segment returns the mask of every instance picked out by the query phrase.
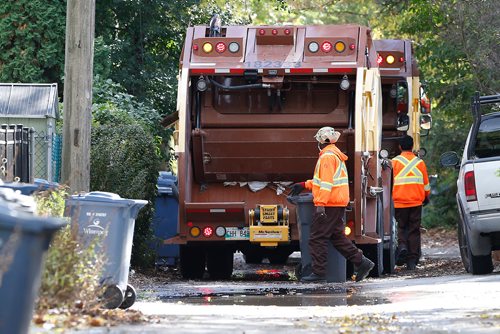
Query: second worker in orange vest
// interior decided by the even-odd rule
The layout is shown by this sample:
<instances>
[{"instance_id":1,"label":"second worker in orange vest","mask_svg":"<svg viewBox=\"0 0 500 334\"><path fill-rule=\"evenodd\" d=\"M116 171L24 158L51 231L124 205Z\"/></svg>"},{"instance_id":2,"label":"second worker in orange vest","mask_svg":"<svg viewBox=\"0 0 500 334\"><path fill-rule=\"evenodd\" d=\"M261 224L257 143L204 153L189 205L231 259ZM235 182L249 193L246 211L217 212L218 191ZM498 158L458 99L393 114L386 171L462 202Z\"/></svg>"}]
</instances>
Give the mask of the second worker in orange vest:
<instances>
[{"instance_id":1,"label":"second worker in orange vest","mask_svg":"<svg viewBox=\"0 0 500 334\"><path fill-rule=\"evenodd\" d=\"M393 187L393 197L395 212L395 218L398 224L398 240L397 265L402 265L406 263L407 269L414 270L420 257L421 239L420 231L421 221L422 205L427 202L430 194L430 186L426 166L423 160L418 157L412 152L413 146L413 139L409 136L405 136L400 141L401 154L392 159L394 180Z\"/></svg>"},{"instance_id":2,"label":"second worker in orange vest","mask_svg":"<svg viewBox=\"0 0 500 334\"><path fill-rule=\"evenodd\" d=\"M339 253L354 264L354 269L357 281L364 279L374 266L373 262L364 256L362 252L344 235L344 223L345 209L349 202L349 191L348 176L345 162L348 158L335 144L341 135L331 127L322 127L315 136L320 151L314 172L313 179L292 185L291 197L297 195L306 188L312 191L314 205L316 210L312 218L309 245L312 261L312 274L301 278L301 282L316 282L325 280L327 262L328 242L332 243Z\"/></svg>"}]
</instances>

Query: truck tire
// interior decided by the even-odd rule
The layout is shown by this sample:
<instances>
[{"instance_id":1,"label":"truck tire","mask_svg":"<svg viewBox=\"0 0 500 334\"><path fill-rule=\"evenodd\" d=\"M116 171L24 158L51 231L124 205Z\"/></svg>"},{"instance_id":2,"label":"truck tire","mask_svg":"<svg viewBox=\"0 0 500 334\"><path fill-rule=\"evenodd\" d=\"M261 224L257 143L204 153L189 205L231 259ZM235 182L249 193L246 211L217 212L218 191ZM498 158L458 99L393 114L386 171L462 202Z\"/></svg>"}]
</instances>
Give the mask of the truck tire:
<instances>
[{"instance_id":1,"label":"truck tire","mask_svg":"<svg viewBox=\"0 0 500 334\"><path fill-rule=\"evenodd\" d=\"M272 264L279 265L283 265L287 263L288 258L291 254L290 250L288 249L283 249L277 248L279 249L270 250L268 254L268 258L270 263Z\"/></svg>"},{"instance_id":2,"label":"truck tire","mask_svg":"<svg viewBox=\"0 0 500 334\"><path fill-rule=\"evenodd\" d=\"M384 267L384 273L388 274L392 274L395 272L396 260L397 238L397 230L396 221L394 217L394 205L392 199L390 209L391 212L390 217L391 221L390 228L390 232L389 234L390 238L388 241L384 241L383 261Z\"/></svg>"},{"instance_id":3,"label":"truck tire","mask_svg":"<svg viewBox=\"0 0 500 334\"><path fill-rule=\"evenodd\" d=\"M207 249L207 270L211 279L220 279L225 280L231 278L233 269L233 261L234 251L230 248L220 247L215 248Z\"/></svg>"},{"instance_id":4,"label":"truck tire","mask_svg":"<svg viewBox=\"0 0 500 334\"><path fill-rule=\"evenodd\" d=\"M180 268L181 274L184 279L202 279L205 269L205 261L206 257L204 249L201 247L189 245L181 245L179 249L180 264Z\"/></svg>"},{"instance_id":5,"label":"truck tire","mask_svg":"<svg viewBox=\"0 0 500 334\"><path fill-rule=\"evenodd\" d=\"M244 258L245 262L248 264L261 264L263 259L265 255L263 249L257 249L253 247L248 248L243 251L242 251Z\"/></svg>"},{"instance_id":6,"label":"truck tire","mask_svg":"<svg viewBox=\"0 0 500 334\"><path fill-rule=\"evenodd\" d=\"M483 256L476 256L472 255L468 242L467 235L464 229L463 221L459 221L458 234L460 253L462 262L466 271L474 275L490 274L493 270L492 258L491 254Z\"/></svg>"}]
</instances>

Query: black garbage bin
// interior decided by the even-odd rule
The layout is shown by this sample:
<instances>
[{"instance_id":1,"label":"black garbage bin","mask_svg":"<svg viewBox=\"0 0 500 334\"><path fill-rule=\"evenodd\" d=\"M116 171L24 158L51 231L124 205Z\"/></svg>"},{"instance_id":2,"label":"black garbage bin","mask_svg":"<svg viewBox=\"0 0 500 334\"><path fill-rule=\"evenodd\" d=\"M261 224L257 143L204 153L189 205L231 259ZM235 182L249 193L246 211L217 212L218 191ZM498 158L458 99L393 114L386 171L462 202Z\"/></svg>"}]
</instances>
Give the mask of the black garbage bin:
<instances>
[{"instance_id":1,"label":"black garbage bin","mask_svg":"<svg viewBox=\"0 0 500 334\"><path fill-rule=\"evenodd\" d=\"M146 200L125 199L114 193L102 192L91 192L86 194L74 195L66 200L65 216L71 217L71 225L77 229L84 245L89 245L95 241L96 251L104 254L105 262L100 283L106 287L104 295L105 306L110 309L119 307L125 309L133 305L136 298L136 291L128 282L129 271L135 220L140 209L147 204Z\"/></svg>"},{"instance_id":2,"label":"black garbage bin","mask_svg":"<svg viewBox=\"0 0 500 334\"><path fill-rule=\"evenodd\" d=\"M31 322L34 303L40 284L43 257L55 232L64 226L66 222L60 219L42 217L38 217L24 211L12 208L16 206L0 197L0 333L16 334L21 333L27 333Z\"/></svg>"},{"instance_id":3,"label":"black garbage bin","mask_svg":"<svg viewBox=\"0 0 500 334\"><path fill-rule=\"evenodd\" d=\"M312 261L309 248L309 243L310 229L312 222L312 218L314 211L313 197L311 193L303 193L297 196L289 196L287 200L296 205L296 215L299 227L301 257L301 261L299 268L296 272L298 280L301 276L306 276L312 273ZM329 242L328 248L326 282L346 282L346 260Z\"/></svg>"}]
</instances>

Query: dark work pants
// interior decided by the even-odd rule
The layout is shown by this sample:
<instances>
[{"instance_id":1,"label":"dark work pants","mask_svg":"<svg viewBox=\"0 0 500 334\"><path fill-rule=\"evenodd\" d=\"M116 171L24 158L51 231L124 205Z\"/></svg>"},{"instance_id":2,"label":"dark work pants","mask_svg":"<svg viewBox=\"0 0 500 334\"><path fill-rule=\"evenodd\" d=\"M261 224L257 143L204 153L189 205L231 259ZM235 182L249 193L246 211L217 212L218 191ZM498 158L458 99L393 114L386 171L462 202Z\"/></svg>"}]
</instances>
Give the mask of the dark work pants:
<instances>
[{"instance_id":1,"label":"dark work pants","mask_svg":"<svg viewBox=\"0 0 500 334\"><path fill-rule=\"evenodd\" d=\"M398 249L406 248L408 252L407 260L419 260L421 253L421 235L420 231L421 221L422 206L415 206L417 207L399 208L395 208L395 217L398 224Z\"/></svg>"},{"instance_id":2,"label":"dark work pants","mask_svg":"<svg viewBox=\"0 0 500 334\"><path fill-rule=\"evenodd\" d=\"M345 211L345 207L325 207L326 218L322 218L320 214L314 213L311 227L309 244L312 261L312 268L314 273L321 276L326 275L328 247L328 242L332 243L339 253L356 266L360 265L362 257L362 251L357 248L345 235L345 224L344 219Z\"/></svg>"}]
</instances>

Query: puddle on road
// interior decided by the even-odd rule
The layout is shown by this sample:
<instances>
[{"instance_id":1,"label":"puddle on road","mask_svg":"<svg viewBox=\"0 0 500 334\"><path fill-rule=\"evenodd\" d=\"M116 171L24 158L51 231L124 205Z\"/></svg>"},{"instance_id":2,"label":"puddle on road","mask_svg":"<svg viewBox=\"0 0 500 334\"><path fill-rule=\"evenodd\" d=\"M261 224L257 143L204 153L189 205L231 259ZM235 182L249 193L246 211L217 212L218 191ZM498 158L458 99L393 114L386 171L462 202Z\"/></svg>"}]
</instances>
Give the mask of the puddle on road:
<instances>
[{"instance_id":1,"label":"puddle on road","mask_svg":"<svg viewBox=\"0 0 500 334\"><path fill-rule=\"evenodd\" d=\"M205 294L201 293L196 296L192 295L188 297L178 298L160 298L164 301L168 302L198 305L233 305L256 306L339 306L372 305L389 303L388 299L358 296L349 289L334 287L329 287L325 289L289 289L285 288L271 289L248 289L244 291L236 293L211 293Z\"/></svg>"}]
</instances>

